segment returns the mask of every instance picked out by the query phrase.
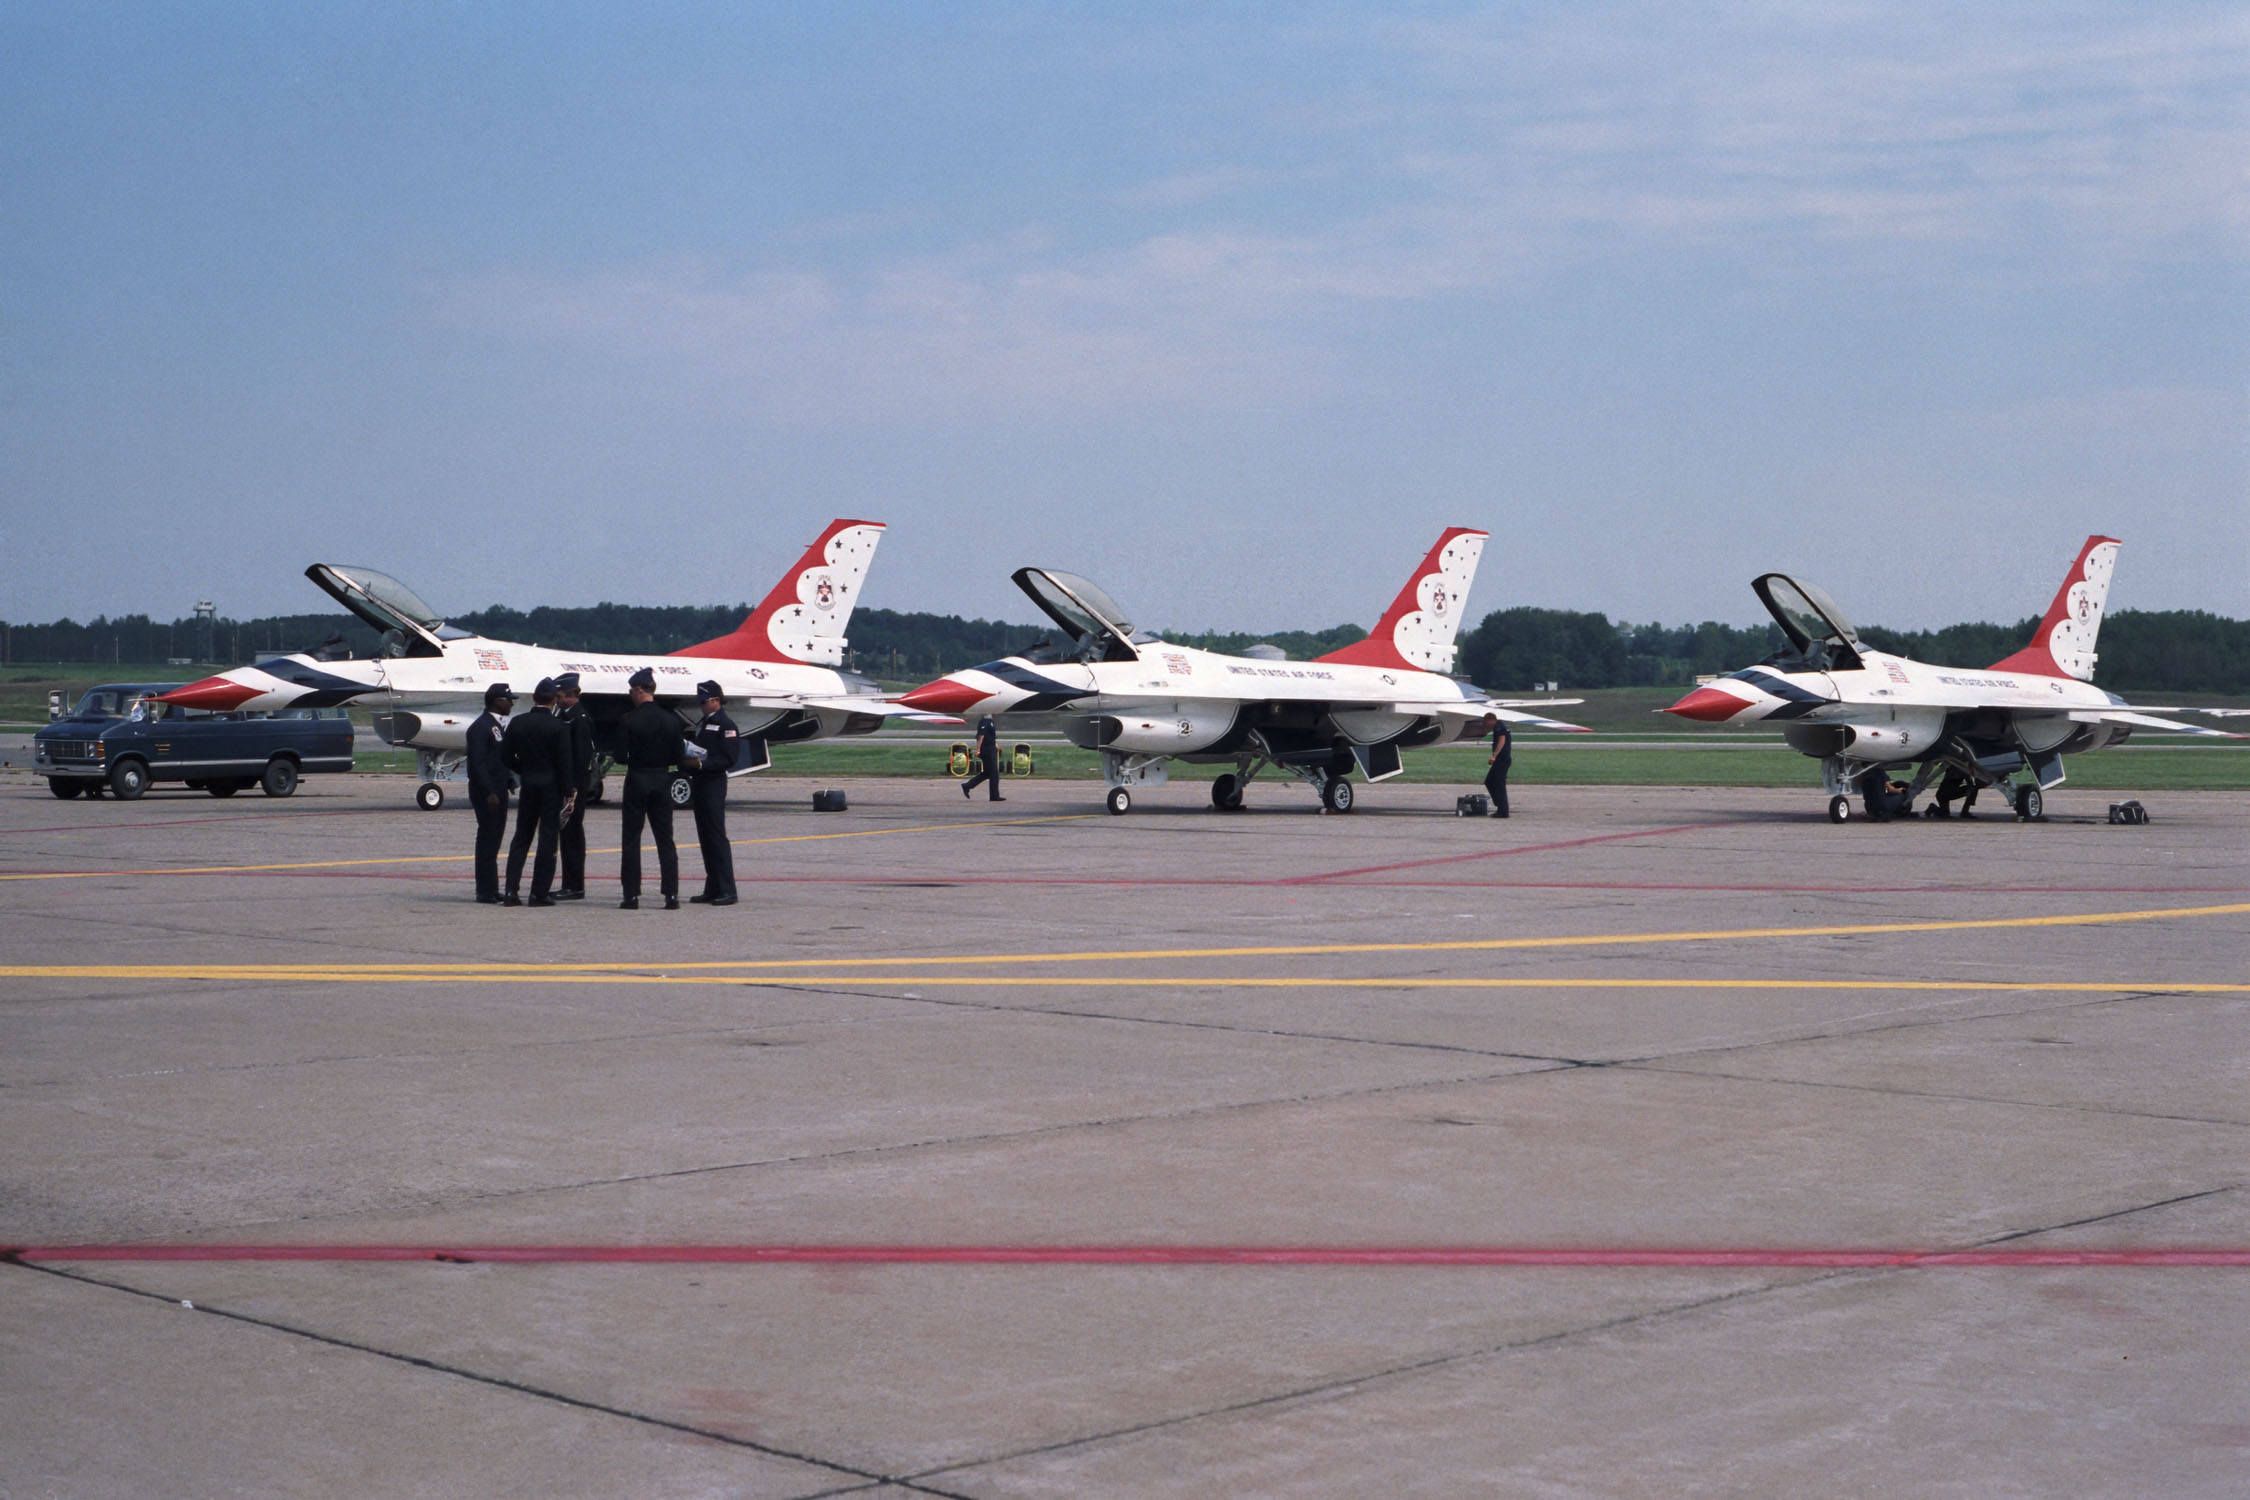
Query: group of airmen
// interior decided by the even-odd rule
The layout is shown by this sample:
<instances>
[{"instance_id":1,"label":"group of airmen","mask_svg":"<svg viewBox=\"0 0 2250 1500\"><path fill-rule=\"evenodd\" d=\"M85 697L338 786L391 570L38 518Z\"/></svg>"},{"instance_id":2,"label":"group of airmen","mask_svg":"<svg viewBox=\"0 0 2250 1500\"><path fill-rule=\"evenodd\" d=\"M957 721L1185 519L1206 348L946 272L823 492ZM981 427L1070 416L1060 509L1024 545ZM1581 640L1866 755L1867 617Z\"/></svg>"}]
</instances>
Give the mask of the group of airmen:
<instances>
[{"instance_id":1,"label":"group of airmen","mask_svg":"<svg viewBox=\"0 0 2250 1500\"><path fill-rule=\"evenodd\" d=\"M599 788L592 721L580 702L579 675L567 673L538 681L529 713L513 714L515 694L507 683L495 683L485 692L485 711L468 727L466 768L476 820L475 899L482 904L541 907L585 898L585 809ZM683 737L680 717L655 701L655 675L644 667L628 680L632 706L623 719L624 765L620 908L639 909L643 825L654 835L663 910L678 910L679 867L672 829L671 783L683 770L688 774L706 884L690 903L729 907L738 901L730 846L725 827L726 780L739 755L740 737L716 680L696 684L703 715L692 735ZM499 858L511 788L517 796L518 812L502 884ZM530 894L522 895L522 872L536 844Z\"/></svg>"}]
</instances>

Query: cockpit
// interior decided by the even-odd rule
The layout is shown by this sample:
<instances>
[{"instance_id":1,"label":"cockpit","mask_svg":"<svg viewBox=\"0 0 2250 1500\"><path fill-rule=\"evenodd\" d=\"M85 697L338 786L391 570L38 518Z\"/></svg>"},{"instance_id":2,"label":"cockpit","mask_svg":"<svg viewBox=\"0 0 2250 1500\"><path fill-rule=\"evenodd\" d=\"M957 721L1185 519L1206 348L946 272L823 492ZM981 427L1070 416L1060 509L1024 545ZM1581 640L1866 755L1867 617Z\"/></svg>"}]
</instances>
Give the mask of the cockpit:
<instances>
[{"instance_id":1,"label":"cockpit","mask_svg":"<svg viewBox=\"0 0 2250 1500\"><path fill-rule=\"evenodd\" d=\"M1100 587L1079 576L1057 571L1025 567L1013 573L1013 581L1067 634L1074 648L1069 654L1080 660L1129 661L1139 658L1133 644L1137 637L1122 607Z\"/></svg>"},{"instance_id":2,"label":"cockpit","mask_svg":"<svg viewBox=\"0 0 2250 1500\"><path fill-rule=\"evenodd\" d=\"M388 657L441 655L443 641L469 638L474 633L448 625L421 598L399 580L375 570L355 565L315 564L307 568L305 576L377 631L383 640L382 653Z\"/></svg>"},{"instance_id":3,"label":"cockpit","mask_svg":"<svg viewBox=\"0 0 2250 1500\"><path fill-rule=\"evenodd\" d=\"M1788 638L1788 645L1763 663L1787 671L1842 671L1859 669L1861 645L1854 628L1834 601L1817 587L1776 572L1757 577L1752 588Z\"/></svg>"}]
</instances>

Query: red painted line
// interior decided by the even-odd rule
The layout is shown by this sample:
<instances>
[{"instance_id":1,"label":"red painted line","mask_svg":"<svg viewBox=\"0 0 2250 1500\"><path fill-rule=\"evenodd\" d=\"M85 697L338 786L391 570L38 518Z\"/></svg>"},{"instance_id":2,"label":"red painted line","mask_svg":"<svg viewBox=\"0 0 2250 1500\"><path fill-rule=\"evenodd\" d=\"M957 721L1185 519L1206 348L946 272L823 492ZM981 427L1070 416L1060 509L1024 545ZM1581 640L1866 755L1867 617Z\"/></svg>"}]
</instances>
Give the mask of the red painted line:
<instances>
[{"instance_id":1,"label":"red painted line","mask_svg":"<svg viewBox=\"0 0 2250 1500\"><path fill-rule=\"evenodd\" d=\"M1821 1248L1451 1247L1188 1245L485 1245L153 1244L63 1244L0 1249L0 1258L28 1262L198 1262L243 1261L392 1262L417 1261L513 1264L952 1264L1173 1266L1177 1265L1768 1269L1935 1267L2016 1268L2250 1268L2250 1247L1941 1250Z\"/></svg>"},{"instance_id":2,"label":"red painted line","mask_svg":"<svg viewBox=\"0 0 2250 1500\"><path fill-rule=\"evenodd\" d=\"M1710 822L1633 831L1541 844L1523 845L1288 878L1275 882L1284 885L1302 885L1391 872L1522 854L1576 848L1623 840L1657 837L1760 821L1751 819L1729 819Z\"/></svg>"}]
</instances>

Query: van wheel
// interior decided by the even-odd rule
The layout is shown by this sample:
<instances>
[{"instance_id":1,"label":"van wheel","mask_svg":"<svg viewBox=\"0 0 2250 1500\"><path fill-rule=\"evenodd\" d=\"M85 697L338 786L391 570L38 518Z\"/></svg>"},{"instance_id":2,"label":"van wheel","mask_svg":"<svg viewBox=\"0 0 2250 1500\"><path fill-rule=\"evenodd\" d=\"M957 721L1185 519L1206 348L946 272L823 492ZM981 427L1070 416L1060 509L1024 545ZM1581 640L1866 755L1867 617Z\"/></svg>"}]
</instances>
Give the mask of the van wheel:
<instances>
[{"instance_id":1,"label":"van wheel","mask_svg":"<svg viewBox=\"0 0 2250 1500\"><path fill-rule=\"evenodd\" d=\"M224 798L233 796L240 788L240 783L231 780L210 782L203 788L213 797Z\"/></svg>"},{"instance_id":2,"label":"van wheel","mask_svg":"<svg viewBox=\"0 0 2250 1500\"><path fill-rule=\"evenodd\" d=\"M149 771L142 762L132 759L118 761L111 769L108 780L111 793L120 800L129 801L138 799L144 794L150 783Z\"/></svg>"},{"instance_id":3,"label":"van wheel","mask_svg":"<svg viewBox=\"0 0 2250 1500\"><path fill-rule=\"evenodd\" d=\"M288 797L296 790L299 780L299 772L295 763L283 757L278 756L268 762L261 779L261 787L266 796L276 798Z\"/></svg>"},{"instance_id":4,"label":"van wheel","mask_svg":"<svg viewBox=\"0 0 2250 1500\"><path fill-rule=\"evenodd\" d=\"M80 782L60 777L49 778L51 793L57 798L67 800L78 798L84 789Z\"/></svg>"}]
</instances>

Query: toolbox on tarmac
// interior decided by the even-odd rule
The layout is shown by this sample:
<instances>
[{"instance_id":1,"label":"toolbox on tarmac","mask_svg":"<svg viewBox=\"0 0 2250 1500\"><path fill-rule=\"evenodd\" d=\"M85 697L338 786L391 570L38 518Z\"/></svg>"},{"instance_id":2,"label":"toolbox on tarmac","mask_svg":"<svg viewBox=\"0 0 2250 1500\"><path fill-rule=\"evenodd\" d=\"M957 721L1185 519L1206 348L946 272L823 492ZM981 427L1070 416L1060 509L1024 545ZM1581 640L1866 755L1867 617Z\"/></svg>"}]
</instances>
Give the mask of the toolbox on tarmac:
<instances>
[{"instance_id":1,"label":"toolbox on tarmac","mask_svg":"<svg viewBox=\"0 0 2250 1500\"><path fill-rule=\"evenodd\" d=\"M1490 802L1485 794L1467 794L1459 797L1456 804L1457 817L1484 817L1490 813Z\"/></svg>"}]
</instances>

